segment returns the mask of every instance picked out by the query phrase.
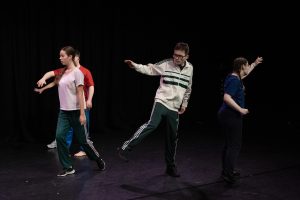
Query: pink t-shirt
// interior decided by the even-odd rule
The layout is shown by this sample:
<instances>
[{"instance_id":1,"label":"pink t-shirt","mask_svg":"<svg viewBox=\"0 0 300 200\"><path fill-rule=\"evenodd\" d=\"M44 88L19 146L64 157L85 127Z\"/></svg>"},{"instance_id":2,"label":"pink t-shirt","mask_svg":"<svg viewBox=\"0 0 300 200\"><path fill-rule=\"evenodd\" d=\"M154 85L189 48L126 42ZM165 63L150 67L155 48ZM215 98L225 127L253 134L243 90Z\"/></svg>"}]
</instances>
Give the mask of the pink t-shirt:
<instances>
[{"instance_id":1,"label":"pink t-shirt","mask_svg":"<svg viewBox=\"0 0 300 200\"><path fill-rule=\"evenodd\" d=\"M65 72L61 78L58 85L58 89L60 104L60 109L63 110L69 111L74 110L79 110L80 108L79 99L77 98L76 91L78 86L83 85L84 85L84 78L83 74L78 68L74 68L73 70L69 72ZM86 108L86 105L84 100L84 108Z\"/></svg>"},{"instance_id":2,"label":"pink t-shirt","mask_svg":"<svg viewBox=\"0 0 300 200\"><path fill-rule=\"evenodd\" d=\"M85 100L87 101L89 93L89 88L90 86L94 86L94 81L91 73L88 69L83 66L80 66L79 68L82 73L83 73L84 77L84 88ZM63 72L64 68L58 68L60 69L53 70L53 71L55 75L56 76L60 75Z\"/></svg>"}]
</instances>

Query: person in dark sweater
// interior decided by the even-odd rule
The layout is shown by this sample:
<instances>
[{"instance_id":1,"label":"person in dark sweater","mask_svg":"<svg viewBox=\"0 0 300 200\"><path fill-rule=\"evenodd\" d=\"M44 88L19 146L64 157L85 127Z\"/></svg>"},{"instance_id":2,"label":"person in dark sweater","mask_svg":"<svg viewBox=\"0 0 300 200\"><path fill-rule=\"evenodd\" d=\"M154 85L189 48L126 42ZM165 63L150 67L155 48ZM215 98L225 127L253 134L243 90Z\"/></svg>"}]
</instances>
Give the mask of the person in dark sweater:
<instances>
[{"instance_id":1,"label":"person in dark sweater","mask_svg":"<svg viewBox=\"0 0 300 200\"><path fill-rule=\"evenodd\" d=\"M223 133L225 137L225 144L223 149L222 158L222 177L226 182L230 184L234 184L238 180L239 174L235 169L236 162L238 158L242 143L243 116L249 113L249 110L245 107L245 103L244 86L242 80L244 78L259 64L263 61L262 57L258 57L251 65L248 64L248 60L243 57L239 57L234 59L232 72L227 76L224 82L224 89L223 102L218 112L218 119Z\"/></svg>"}]
</instances>

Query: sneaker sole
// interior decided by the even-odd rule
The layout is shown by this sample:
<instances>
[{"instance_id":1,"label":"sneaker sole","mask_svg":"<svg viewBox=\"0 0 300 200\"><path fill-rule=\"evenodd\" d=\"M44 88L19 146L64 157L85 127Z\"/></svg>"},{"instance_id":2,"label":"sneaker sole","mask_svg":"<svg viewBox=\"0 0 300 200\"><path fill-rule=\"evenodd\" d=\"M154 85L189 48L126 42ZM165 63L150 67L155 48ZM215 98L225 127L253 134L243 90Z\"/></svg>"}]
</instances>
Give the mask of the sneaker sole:
<instances>
[{"instance_id":1,"label":"sneaker sole","mask_svg":"<svg viewBox=\"0 0 300 200\"><path fill-rule=\"evenodd\" d=\"M67 173L61 175L57 175L58 177L62 177L76 173L75 172L74 168L73 170L69 172L65 172Z\"/></svg>"},{"instance_id":2,"label":"sneaker sole","mask_svg":"<svg viewBox=\"0 0 300 200\"><path fill-rule=\"evenodd\" d=\"M180 177L180 174L176 174L176 175L171 173L165 172L166 175L169 176L176 178Z\"/></svg>"},{"instance_id":3,"label":"sneaker sole","mask_svg":"<svg viewBox=\"0 0 300 200\"><path fill-rule=\"evenodd\" d=\"M226 176L222 175L223 180L228 184L231 184L232 185L236 183L237 181L230 178Z\"/></svg>"},{"instance_id":4,"label":"sneaker sole","mask_svg":"<svg viewBox=\"0 0 300 200\"><path fill-rule=\"evenodd\" d=\"M106 168L106 164L101 158L103 165L103 167L101 168L98 166L101 171L104 171Z\"/></svg>"},{"instance_id":5,"label":"sneaker sole","mask_svg":"<svg viewBox=\"0 0 300 200\"><path fill-rule=\"evenodd\" d=\"M75 154L74 153L74 157L81 157L86 156L86 153L84 152L80 152Z\"/></svg>"},{"instance_id":6,"label":"sneaker sole","mask_svg":"<svg viewBox=\"0 0 300 200\"><path fill-rule=\"evenodd\" d=\"M117 148L117 152L118 156L121 160L125 162L129 162L129 159L123 155L122 156L121 150L122 152L121 148Z\"/></svg>"}]
</instances>

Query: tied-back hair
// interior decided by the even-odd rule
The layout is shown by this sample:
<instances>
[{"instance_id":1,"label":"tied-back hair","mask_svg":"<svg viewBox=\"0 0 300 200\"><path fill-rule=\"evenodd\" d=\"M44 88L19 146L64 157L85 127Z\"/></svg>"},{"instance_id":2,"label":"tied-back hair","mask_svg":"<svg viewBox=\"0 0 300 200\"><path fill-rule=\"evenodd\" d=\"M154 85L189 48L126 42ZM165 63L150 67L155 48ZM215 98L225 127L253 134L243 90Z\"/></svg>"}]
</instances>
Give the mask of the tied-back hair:
<instances>
[{"instance_id":1,"label":"tied-back hair","mask_svg":"<svg viewBox=\"0 0 300 200\"><path fill-rule=\"evenodd\" d=\"M77 52L72 46L66 46L61 49L63 51L65 51L65 52L68 56L72 56L72 60L75 66L76 66L76 63L74 59L75 59L75 55L80 51ZM54 81L57 86L61 78L65 72L67 68L68 67L64 67L56 77L55 75L55 79ZM80 57L80 52L79 55Z\"/></svg>"},{"instance_id":2,"label":"tied-back hair","mask_svg":"<svg viewBox=\"0 0 300 200\"><path fill-rule=\"evenodd\" d=\"M241 79L240 73L243 65L247 64L248 62L248 60L246 58L242 57L237 57L239 58L235 58L233 62L233 72L237 73L240 79Z\"/></svg>"},{"instance_id":3,"label":"tied-back hair","mask_svg":"<svg viewBox=\"0 0 300 200\"><path fill-rule=\"evenodd\" d=\"M242 57L239 57L235 58L232 65L232 69L231 71L229 70L226 71L226 75L221 79L220 94L222 95L220 95L223 99L224 93L224 84L226 77L227 77L233 72L234 72L238 75L244 91L245 91L245 89L240 73L243 65L247 64L248 62L248 60L246 58Z\"/></svg>"},{"instance_id":4,"label":"tied-back hair","mask_svg":"<svg viewBox=\"0 0 300 200\"><path fill-rule=\"evenodd\" d=\"M245 87L242 80L240 73L243 65L245 65L249 62L248 61L246 58L242 57L237 57L239 58L235 58L233 62L233 72L236 72L238 75L240 79L244 92L245 92Z\"/></svg>"},{"instance_id":5,"label":"tied-back hair","mask_svg":"<svg viewBox=\"0 0 300 200\"><path fill-rule=\"evenodd\" d=\"M80 52L77 48L75 51L75 56L78 56L76 57L80 58Z\"/></svg>"}]
</instances>

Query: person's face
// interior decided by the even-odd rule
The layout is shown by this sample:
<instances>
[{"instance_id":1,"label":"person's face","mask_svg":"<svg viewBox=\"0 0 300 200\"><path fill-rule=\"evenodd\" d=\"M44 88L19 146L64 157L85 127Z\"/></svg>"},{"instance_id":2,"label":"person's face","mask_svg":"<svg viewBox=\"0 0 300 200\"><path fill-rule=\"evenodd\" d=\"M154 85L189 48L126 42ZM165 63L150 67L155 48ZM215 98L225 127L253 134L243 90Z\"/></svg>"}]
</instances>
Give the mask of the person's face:
<instances>
[{"instance_id":1,"label":"person's face","mask_svg":"<svg viewBox=\"0 0 300 200\"><path fill-rule=\"evenodd\" d=\"M71 61L72 63L72 56L68 56L64 50L61 50L60 53L60 57L59 58L61 62L63 65L68 65Z\"/></svg>"},{"instance_id":2,"label":"person's face","mask_svg":"<svg viewBox=\"0 0 300 200\"><path fill-rule=\"evenodd\" d=\"M242 65L241 75L244 76L248 74L250 69L250 67L248 63L248 61L246 64Z\"/></svg>"},{"instance_id":3,"label":"person's face","mask_svg":"<svg viewBox=\"0 0 300 200\"><path fill-rule=\"evenodd\" d=\"M173 56L173 60L176 65L183 65L187 59L188 57L183 50L174 50Z\"/></svg>"}]
</instances>

